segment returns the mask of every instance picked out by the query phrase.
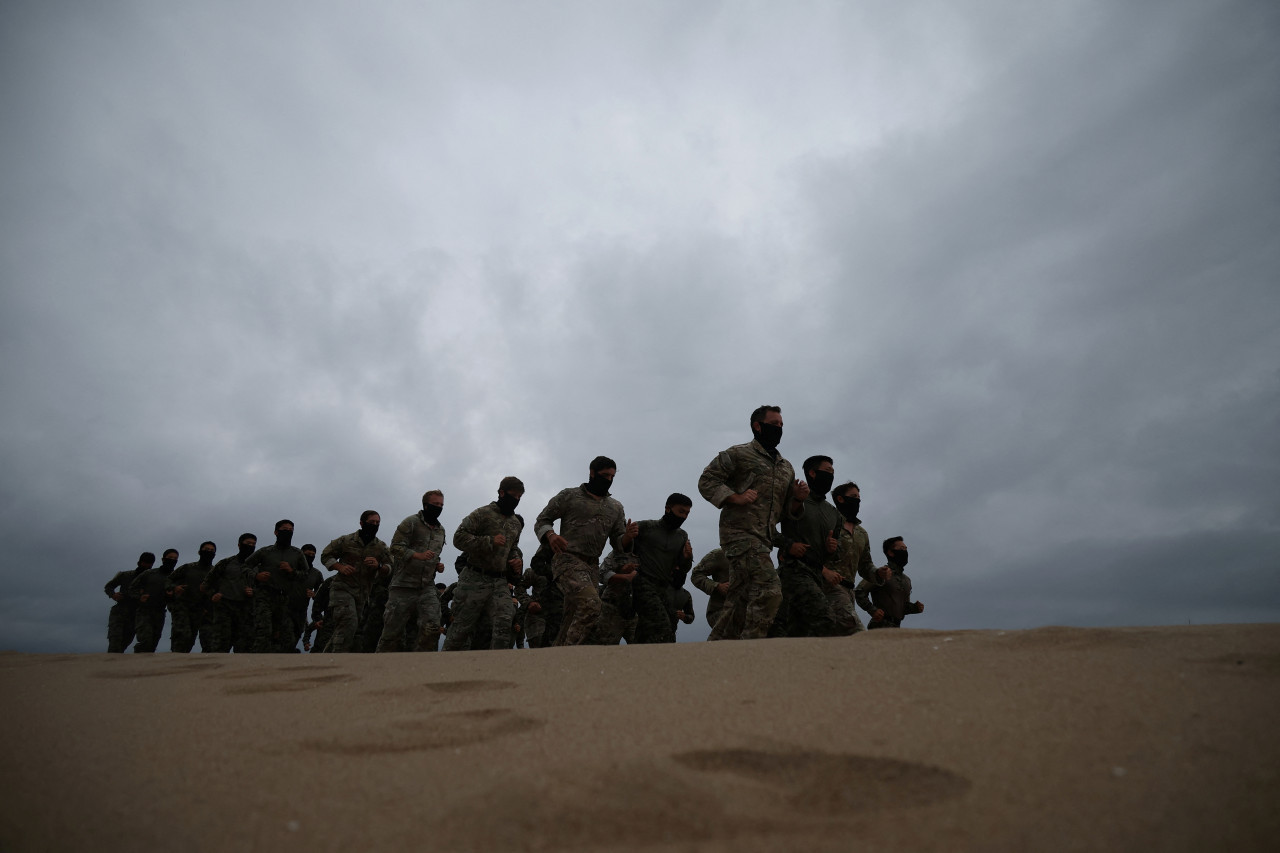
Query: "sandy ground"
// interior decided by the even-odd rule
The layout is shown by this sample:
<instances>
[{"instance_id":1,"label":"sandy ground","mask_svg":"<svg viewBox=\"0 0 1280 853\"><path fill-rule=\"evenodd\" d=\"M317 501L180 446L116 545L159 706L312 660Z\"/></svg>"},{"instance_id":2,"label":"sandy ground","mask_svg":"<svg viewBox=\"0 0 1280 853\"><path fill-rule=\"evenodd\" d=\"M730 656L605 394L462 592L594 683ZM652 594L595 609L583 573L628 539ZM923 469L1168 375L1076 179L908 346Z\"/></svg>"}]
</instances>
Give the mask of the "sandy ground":
<instances>
[{"instance_id":1,"label":"sandy ground","mask_svg":"<svg viewBox=\"0 0 1280 853\"><path fill-rule=\"evenodd\" d=\"M0 655L4 761L0 763L0 850L20 850L608 850L1133 850L1276 849L1280 842L1280 625L1004 631L884 631L847 638L420 655Z\"/></svg>"}]
</instances>

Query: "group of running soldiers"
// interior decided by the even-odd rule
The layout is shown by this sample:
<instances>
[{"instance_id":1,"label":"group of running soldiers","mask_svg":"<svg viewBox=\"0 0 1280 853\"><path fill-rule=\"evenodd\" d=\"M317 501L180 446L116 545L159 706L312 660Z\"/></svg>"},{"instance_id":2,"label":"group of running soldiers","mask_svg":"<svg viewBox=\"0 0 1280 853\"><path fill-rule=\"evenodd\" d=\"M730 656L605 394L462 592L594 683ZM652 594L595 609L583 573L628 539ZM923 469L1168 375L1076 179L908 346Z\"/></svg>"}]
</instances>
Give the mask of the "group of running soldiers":
<instances>
[{"instance_id":1,"label":"group of running soldiers","mask_svg":"<svg viewBox=\"0 0 1280 853\"><path fill-rule=\"evenodd\" d=\"M335 538L318 555L330 578L315 566L316 545L292 546L293 522L277 521L274 542L258 550L256 535L241 534L235 554L215 563L215 543L201 543L198 561L177 566L178 551L166 550L158 568L151 553L143 553L135 569L116 574L104 589L114 601L108 624L109 652L123 652L136 637L134 652L155 652L163 631L166 611L171 614L171 651L191 652L198 637L203 652L290 652L302 650L333 652L437 651L444 636L444 651L561 645L675 642L676 625L695 621L686 578L708 595L709 640L849 635L864 629L857 607L870 614L869 628L898 627L908 614L923 612L923 603L912 602L905 541L898 535L882 542L886 565L873 565L868 535L859 521L860 489L851 481L834 487L833 459L819 454L804 460L802 481L777 450L784 424L778 406L760 406L749 417L753 440L723 450L705 468L698 482L699 494L720 510L719 545L694 566L691 543L681 528L692 508L690 497L670 494L661 519L633 522L610 492L617 466L608 456L591 460L588 481L555 494L534 522L538 547L526 568L519 542L525 522L516 510L526 488L516 476L501 479L496 500L471 512L453 533L458 581L450 586L435 581L447 535L439 520L445 497L438 489L423 494L422 509L400 522L389 546L377 537L381 517L372 509L361 514L358 531ZM606 543L613 551L600 562Z\"/></svg>"}]
</instances>

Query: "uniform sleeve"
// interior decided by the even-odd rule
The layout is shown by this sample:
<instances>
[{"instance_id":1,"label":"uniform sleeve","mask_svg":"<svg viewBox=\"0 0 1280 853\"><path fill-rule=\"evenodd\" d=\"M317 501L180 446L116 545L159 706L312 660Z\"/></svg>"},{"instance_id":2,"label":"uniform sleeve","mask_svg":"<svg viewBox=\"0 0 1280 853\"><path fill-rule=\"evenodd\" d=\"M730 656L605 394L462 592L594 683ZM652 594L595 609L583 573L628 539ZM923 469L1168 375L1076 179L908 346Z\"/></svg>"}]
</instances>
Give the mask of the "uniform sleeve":
<instances>
[{"instance_id":1,"label":"uniform sleeve","mask_svg":"<svg viewBox=\"0 0 1280 853\"><path fill-rule=\"evenodd\" d=\"M466 553L475 553L478 558L488 557L493 548L492 536L486 535L482 532L484 528L482 514L484 507L471 512L459 525L453 536L453 546Z\"/></svg>"},{"instance_id":2,"label":"uniform sleeve","mask_svg":"<svg viewBox=\"0 0 1280 853\"><path fill-rule=\"evenodd\" d=\"M321 562L326 568L330 568L340 562L339 553L341 545L341 537L331 541L323 550L321 556Z\"/></svg>"},{"instance_id":3,"label":"uniform sleeve","mask_svg":"<svg viewBox=\"0 0 1280 853\"><path fill-rule=\"evenodd\" d=\"M870 553L869 547L860 548L861 552L859 562L856 568L857 574L870 584L878 585L876 575L876 567L873 562Z\"/></svg>"},{"instance_id":4,"label":"uniform sleeve","mask_svg":"<svg viewBox=\"0 0 1280 853\"><path fill-rule=\"evenodd\" d=\"M704 556L692 570L691 580L696 588L708 595L712 594L718 584L713 578L715 560L711 557L715 552L713 551Z\"/></svg>"},{"instance_id":5,"label":"uniform sleeve","mask_svg":"<svg viewBox=\"0 0 1280 853\"><path fill-rule=\"evenodd\" d=\"M863 580L857 585L854 595L857 605L869 614L873 614L876 608L870 597L870 590L874 587L869 580Z\"/></svg>"},{"instance_id":6,"label":"uniform sleeve","mask_svg":"<svg viewBox=\"0 0 1280 853\"><path fill-rule=\"evenodd\" d=\"M561 491L551 499L544 509L540 512L535 521L535 535L539 541L543 541L548 533L554 531L554 522L563 517L565 498L565 491Z\"/></svg>"},{"instance_id":7,"label":"uniform sleeve","mask_svg":"<svg viewBox=\"0 0 1280 853\"><path fill-rule=\"evenodd\" d=\"M728 484L728 480L736 472L736 465L732 455L727 450L719 453L704 469L699 479L698 485L699 493L716 508L721 508L727 498L736 493Z\"/></svg>"},{"instance_id":8,"label":"uniform sleeve","mask_svg":"<svg viewBox=\"0 0 1280 853\"><path fill-rule=\"evenodd\" d=\"M225 571L226 563L231 558L227 558L214 564L213 566L205 576L202 583L211 593L217 593L220 585L220 579Z\"/></svg>"},{"instance_id":9,"label":"uniform sleeve","mask_svg":"<svg viewBox=\"0 0 1280 853\"><path fill-rule=\"evenodd\" d=\"M415 552L409 544L410 535L413 528L413 516L408 516L397 527L391 542L391 553L403 562L407 563Z\"/></svg>"},{"instance_id":10,"label":"uniform sleeve","mask_svg":"<svg viewBox=\"0 0 1280 853\"><path fill-rule=\"evenodd\" d=\"M121 586L120 575L118 572L107 583L104 587L104 592L108 597L112 597L114 594L116 589Z\"/></svg>"},{"instance_id":11,"label":"uniform sleeve","mask_svg":"<svg viewBox=\"0 0 1280 853\"><path fill-rule=\"evenodd\" d=\"M634 543L634 541L623 544L622 539L626 534L626 521L625 510L619 502L617 513L614 518L609 534L609 541L614 551L623 551L630 552Z\"/></svg>"},{"instance_id":12,"label":"uniform sleeve","mask_svg":"<svg viewBox=\"0 0 1280 853\"><path fill-rule=\"evenodd\" d=\"M689 545L689 538L687 533L685 533L683 543L681 547L681 551L677 559L675 568L686 575L691 569L693 562L691 553L687 558L684 554L685 547Z\"/></svg>"}]
</instances>

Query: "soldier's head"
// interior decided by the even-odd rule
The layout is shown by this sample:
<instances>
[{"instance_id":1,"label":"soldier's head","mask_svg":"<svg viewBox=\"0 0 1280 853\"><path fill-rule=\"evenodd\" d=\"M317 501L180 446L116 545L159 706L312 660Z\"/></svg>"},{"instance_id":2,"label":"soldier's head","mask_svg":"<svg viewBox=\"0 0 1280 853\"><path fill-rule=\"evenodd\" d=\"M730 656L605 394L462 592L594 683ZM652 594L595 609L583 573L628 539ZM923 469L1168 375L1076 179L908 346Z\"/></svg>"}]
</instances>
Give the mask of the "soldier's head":
<instances>
[{"instance_id":1,"label":"soldier's head","mask_svg":"<svg viewBox=\"0 0 1280 853\"><path fill-rule=\"evenodd\" d=\"M860 490L856 483L846 482L834 488L831 493L836 506L845 518L851 521L856 521L860 506Z\"/></svg>"},{"instance_id":2,"label":"soldier's head","mask_svg":"<svg viewBox=\"0 0 1280 853\"><path fill-rule=\"evenodd\" d=\"M833 461L830 457L823 455L816 455L808 458L803 464L804 473L812 494L820 498L824 497L831 488L834 477Z\"/></svg>"},{"instance_id":3,"label":"soldier's head","mask_svg":"<svg viewBox=\"0 0 1280 853\"><path fill-rule=\"evenodd\" d=\"M663 521L672 528L679 528L688 517L692 506L692 500L682 493L673 493L667 498L664 510Z\"/></svg>"},{"instance_id":4,"label":"soldier's head","mask_svg":"<svg viewBox=\"0 0 1280 853\"><path fill-rule=\"evenodd\" d=\"M431 522L437 521L442 511L444 503L444 499L443 492L438 489L433 489L424 493L422 497L423 517L426 521Z\"/></svg>"},{"instance_id":5,"label":"soldier's head","mask_svg":"<svg viewBox=\"0 0 1280 853\"><path fill-rule=\"evenodd\" d=\"M171 569L177 564L179 557L179 552L175 549L168 549L162 553L161 560L162 568Z\"/></svg>"},{"instance_id":6,"label":"soldier's head","mask_svg":"<svg viewBox=\"0 0 1280 853\"><path fill-rule=\"evenodd\" d=\"M588 491L599 496L604 496L608 494L616 474L617 464L607 456L596 456L589 465L589 479L587 485Z\"/></svg>"},{"instance_id":7,"label":"soldier's head","mask_svg":"<svg viewBox=\"0 0 1280 853\"><path fill-rule=\"evenodd\" d=\"M204 541L199 547L198 551L201 562L210 563L216 554L216 545L211 541Z\"/></svg>"},{"instance_id":8,"label":"soldier's head","mask_svg":"<svg viewBox=\"0 0 1280 853\"><path fill-rule=\"evenodd\" d=\"M315 545L311 543L307 543L302 546L301 551L309 564L313 563L318 550Z\"/></svg>"},{"instance_id":9,"label":"soldier's head","mask_svg":"<svg viewBox=\"0 0 1280 853\"><path fill-rule=\"evenodd\" d=\"M499 482L497 503L500 511L507 516L513 514L521 499L525 490L523 482L515 476L506 476Z\"/></svg>"},{"instance_id":10,"label":"soldier's head","mask_svg":"<svg viewBox=\"0 0 1280 853\"><path fill-rule=\"evenodd\" d=\"M750 425L755 438L765 447L771 449L776 448L782 436L783 422L780 407L767 405L763 405L751 412Z\"/></svg>"},{"instance_id":11,"label":"soldier's head","mask_svg":"<svg viewBox=\"0 0 1280 853\"><path fill-rule=\"evenodd\" d=\"M257 538L255 534L249 533L242 533L237 541L238 553L242 558L247 557L252 554L256 547Z\"/></svg>"},{"instance_id":12,"label":"soldier's head","mask_svg":"<svg viewBox=\"0 0 1280 853\"><path fill-rule=\"evenodd\" d=\"M149 568L154 565L156 558L153 552L144 552L139 556L137 564L139 568Z\"/></svg>"},{"instance_id":13,"label":"soldier's head","mask_svg":"<svg viewBox=\"0 0 1280 853\"><path fill-rule=\"evenodd\" d=\"M371 540L378 530L380 525L380 516L375 510L366 510L360 515L359 524L361 537L367 541Z\"/></svg>"},{"instance_id":14,"label":"soldier's head","mask_svg":"<svg viewBox=\"0 0 1280 853\"><path fill-rule=\"evenodd\" d=\"M276 537L277 545L286 546L290 545L294 531L294 524L291 520L285 519L278 520L274 527L274 532Z\"/></svg>"},{"instance_id":15,"label":"soldier's head","mask_svg":"<svg viewBox=\"0 0 1280 853\"><path fill-rule=\"evenodd\" d=\"M895 536L883 541L882 548L885 555L891 563L900 567L906 566L908 559L908 549L902 536Z\"/></svg>"}]
</instances>

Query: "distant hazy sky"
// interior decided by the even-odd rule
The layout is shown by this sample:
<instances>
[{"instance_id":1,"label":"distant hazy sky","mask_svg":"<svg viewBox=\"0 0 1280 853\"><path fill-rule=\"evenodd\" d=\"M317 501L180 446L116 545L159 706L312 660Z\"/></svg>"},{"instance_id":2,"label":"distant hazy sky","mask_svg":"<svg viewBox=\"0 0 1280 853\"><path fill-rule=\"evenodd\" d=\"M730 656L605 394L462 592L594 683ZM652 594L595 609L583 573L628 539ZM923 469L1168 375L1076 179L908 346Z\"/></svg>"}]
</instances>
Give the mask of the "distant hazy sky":
<instances>
[{"instance_id":1,"label":"distant hazy sky","mask_svg":"<svg viewBox=\"0 0 1280 853\"><path fill-rule=\"evenodd\" d=\"M0 453L4 509L0 649L104 651L108 605L101 586L142 552L177 547L186 563L207 538L226 556L243 530L265 539L280 516L297 522L296 541L323 545L377 508L387 537L428 488L444 489L449 531L510 473L525 479L526 551L533 553L532 519L555 491L585 480L588 460L603 452L619 461L615 493L634 519L659 517L668 492L695 493L698 473L720 448L749 439L748 412L764 402L784 407L783 453L794 463L822 452L863 489L863 518L874 543L900 533L912 546L911 576L928 612L909 623L931 629L1272 621L1280 617L1280 11L1274 2L453 2L42 2L0 5ZM716 545L716 510L698 498L688 527L697 558Z\"/></svg>"}]
</instances>

